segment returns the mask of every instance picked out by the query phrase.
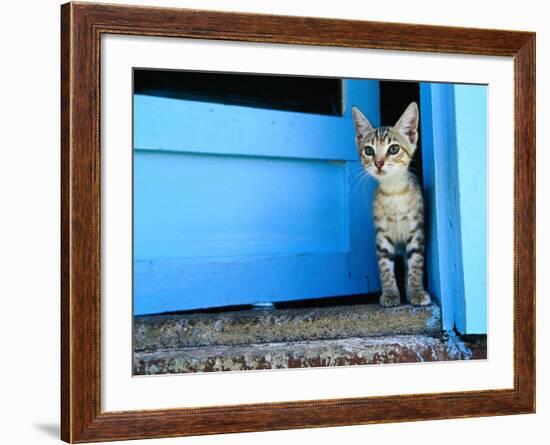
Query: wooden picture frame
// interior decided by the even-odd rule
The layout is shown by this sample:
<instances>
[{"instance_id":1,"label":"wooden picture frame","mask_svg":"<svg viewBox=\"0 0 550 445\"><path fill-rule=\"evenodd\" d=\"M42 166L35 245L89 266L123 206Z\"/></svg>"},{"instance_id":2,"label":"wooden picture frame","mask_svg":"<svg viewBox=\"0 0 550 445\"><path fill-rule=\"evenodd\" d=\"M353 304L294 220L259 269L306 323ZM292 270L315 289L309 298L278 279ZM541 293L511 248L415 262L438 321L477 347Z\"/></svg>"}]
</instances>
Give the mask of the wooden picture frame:
<instances>
[{"instance_id":1,"label":"wooden picture frame","mask_svg":"<svg viewBox=\"0 0 550 445\"><path fill-rule=\"evenodd\" d=\"M522 32L280 16L84 3L69 3L62 6L61 89L62 117L61 240L61 438L70 443L330 426L529 413L535 412L535 33ZM101 36L105 34L116 34L275 43L502 56L513 57L515 78L514 279L514 388L510 389L324 400L121 412L102 412L100 400L100 291L101 287L100 260L100 74Z\"/></svg>"}]
</instances>

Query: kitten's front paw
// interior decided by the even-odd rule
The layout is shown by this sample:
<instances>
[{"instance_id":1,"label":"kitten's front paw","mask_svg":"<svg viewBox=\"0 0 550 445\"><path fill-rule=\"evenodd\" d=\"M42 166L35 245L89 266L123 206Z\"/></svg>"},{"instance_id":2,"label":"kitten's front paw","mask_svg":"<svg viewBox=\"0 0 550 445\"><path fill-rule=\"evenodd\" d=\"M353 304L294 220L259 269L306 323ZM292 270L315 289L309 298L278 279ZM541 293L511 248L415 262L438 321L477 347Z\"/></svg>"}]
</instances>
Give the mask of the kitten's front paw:
<instances>
[{"instance_id":1,"label":"kitten's front paw","mask_svg":"<svg viewBox=\"0 0 550 445\"><path fill-rule=\"evenodd\" d=\"M425 290L421 290L414 293L409 297L409 301L412 305L419 306L425 306L431 304L431 299L429 294Z\"/></svg>"},{"instance_id":2,"label":"kitten's front paw","mask_svg":"<svg viewBox=\"0 0 550 445\"><path fill-rule=\"evenodd\" d=\"M400 297L399 293L396 289L395 291L390 291L384 292L381 294L379 302L380 306L387 307L391 307L396 306L400 304Z\"/></svg>"}]
</instances>

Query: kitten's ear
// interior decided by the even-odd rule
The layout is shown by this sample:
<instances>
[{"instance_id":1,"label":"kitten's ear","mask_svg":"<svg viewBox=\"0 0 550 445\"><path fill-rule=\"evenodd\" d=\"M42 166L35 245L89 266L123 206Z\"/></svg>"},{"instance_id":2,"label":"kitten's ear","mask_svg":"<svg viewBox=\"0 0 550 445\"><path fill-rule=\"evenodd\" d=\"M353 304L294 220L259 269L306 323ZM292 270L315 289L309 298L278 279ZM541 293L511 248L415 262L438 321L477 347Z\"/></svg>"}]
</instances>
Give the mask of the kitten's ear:
<instances>
[{"instance_id":1,"label":"kitten's ear","mask_svg":"<svg viewBox=\"0 0 550 445\"><path fill-rule=\"evenodd\" d=\"M366 133L373 130L373 126L371 124L361 111L357 107L353 106L352 109L352 113L356 134L356 139L355 137L357 147L360 148L359 146L362 140Z\"/></svg>"},{"instance_id":2,"label":"kitten's ear","mask_svg":"<svg viewBox=\"0 0 550 445\"><path fill-rule=\"evenodd\" d=\"M409 140L412 144L416 144L418 140L418 131L417 131L419 119L419 113L418 108L416 102L412 102L407 108L402 115L398 121L394 128L398 128Z\"/></svg>"}]
</instances>

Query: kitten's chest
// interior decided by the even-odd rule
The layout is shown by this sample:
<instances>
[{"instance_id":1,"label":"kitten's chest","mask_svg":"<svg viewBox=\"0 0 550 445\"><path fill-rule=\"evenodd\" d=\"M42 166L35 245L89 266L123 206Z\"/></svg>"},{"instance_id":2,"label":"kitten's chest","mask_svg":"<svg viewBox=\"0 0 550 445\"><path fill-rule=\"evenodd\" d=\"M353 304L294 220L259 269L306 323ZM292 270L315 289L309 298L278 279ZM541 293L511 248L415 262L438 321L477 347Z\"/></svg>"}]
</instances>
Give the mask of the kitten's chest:
<instances>
[{"instance_id":1,"label":"kitten's chest","mask_svg":"<svg viewBox=\"0 0 550 445\"><path fill-rule=\"evenodd\" d=\"M411 236L411 224L418 214L418 205L416 198L413 194L402 194L400 195L388 196L380 195L376 198L374 209L375 223L379 228L383 229L394 242L403 243Z\"/></svg>"},{"instance_id":2,"label":"kitten's chest","mask_svg":"<svg viewBox=\"0 0 550 445\"><path fill-rule=\"evenodd\" d=\"M402 195L380 196L378 199L381 205L382 209L384 215L388 217L399 218L408 215L411 211L411 196L408 194L400 194Z\"/></svg>"}]
</instances>

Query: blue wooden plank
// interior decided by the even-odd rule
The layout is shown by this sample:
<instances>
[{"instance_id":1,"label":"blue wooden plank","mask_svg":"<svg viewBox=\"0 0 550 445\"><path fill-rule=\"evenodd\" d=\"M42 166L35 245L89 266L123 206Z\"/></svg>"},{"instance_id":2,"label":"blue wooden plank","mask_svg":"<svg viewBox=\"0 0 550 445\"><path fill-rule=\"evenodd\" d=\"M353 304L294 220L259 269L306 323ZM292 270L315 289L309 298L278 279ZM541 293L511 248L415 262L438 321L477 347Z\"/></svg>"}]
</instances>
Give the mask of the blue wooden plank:
<instances>
[{"instance_id":1,"label":"blue wooden plank","mask_svg":"<svg viewBox=\"0 0 550 445\"><path fill-rule=\"evenodd\" d=\"M349 250L348 222L348 207L345 163L310 160L234 156L151 153L137 152L135 156L134 171L135 214L134 253L136 260L167 258L190 257L308 253L345 252Z\"/></svg>"},{"instance_id":2,"label":"blue wooden plank","mask_svg":"<svg viewBox=\"0 0 550 445\"><path fill-rule=\"evenodd\" d=\"M460 207L465 299L465 322L464 333L473 334L487 334L487 85L454 85L456 113L457 155L458 161Z\"/></svg>"},{"instance_id":3,"label":"blue wooden plank","mask_svg":"<svg viewBox=\"0 0 550 445\"><path fill-rule=\"evenodd\" d=\"M464 288L462 258L460 202L456 138L454 89L452 84L421 83L421 128L425 198L427 217L427 262L429 291L442 308L442 323L445 330L459 329L462 333L465 329Z\"/></svg>"},{"instance_id":4,"label":"blue wooden plank","mask_svg":"<svg viewBox=\"0 0 550 445\"><path fill-rule=\"evenodd\" d=\"M335 160L355 160L354 135L350 132L348 120L341 117L245 107L140 95L134 95L134 145L136 149L218 154L236 154L252 156L259 156Z\"/></svg>"},{"instance_id":5,"label":"blue wooden plank","mask_svg":"<svg viewBox=\"0 0 550 445\"><path fill-rule=\"evenodd\" d=\"M173 258L134 262L134 314L138 315L180 310L241 304L249 304L362 293L367 285L366 278L348 279L349 256L346 252L345 253L321 254L257 257L230 257L194 259Z\"/></svg>"}]
</instances>

